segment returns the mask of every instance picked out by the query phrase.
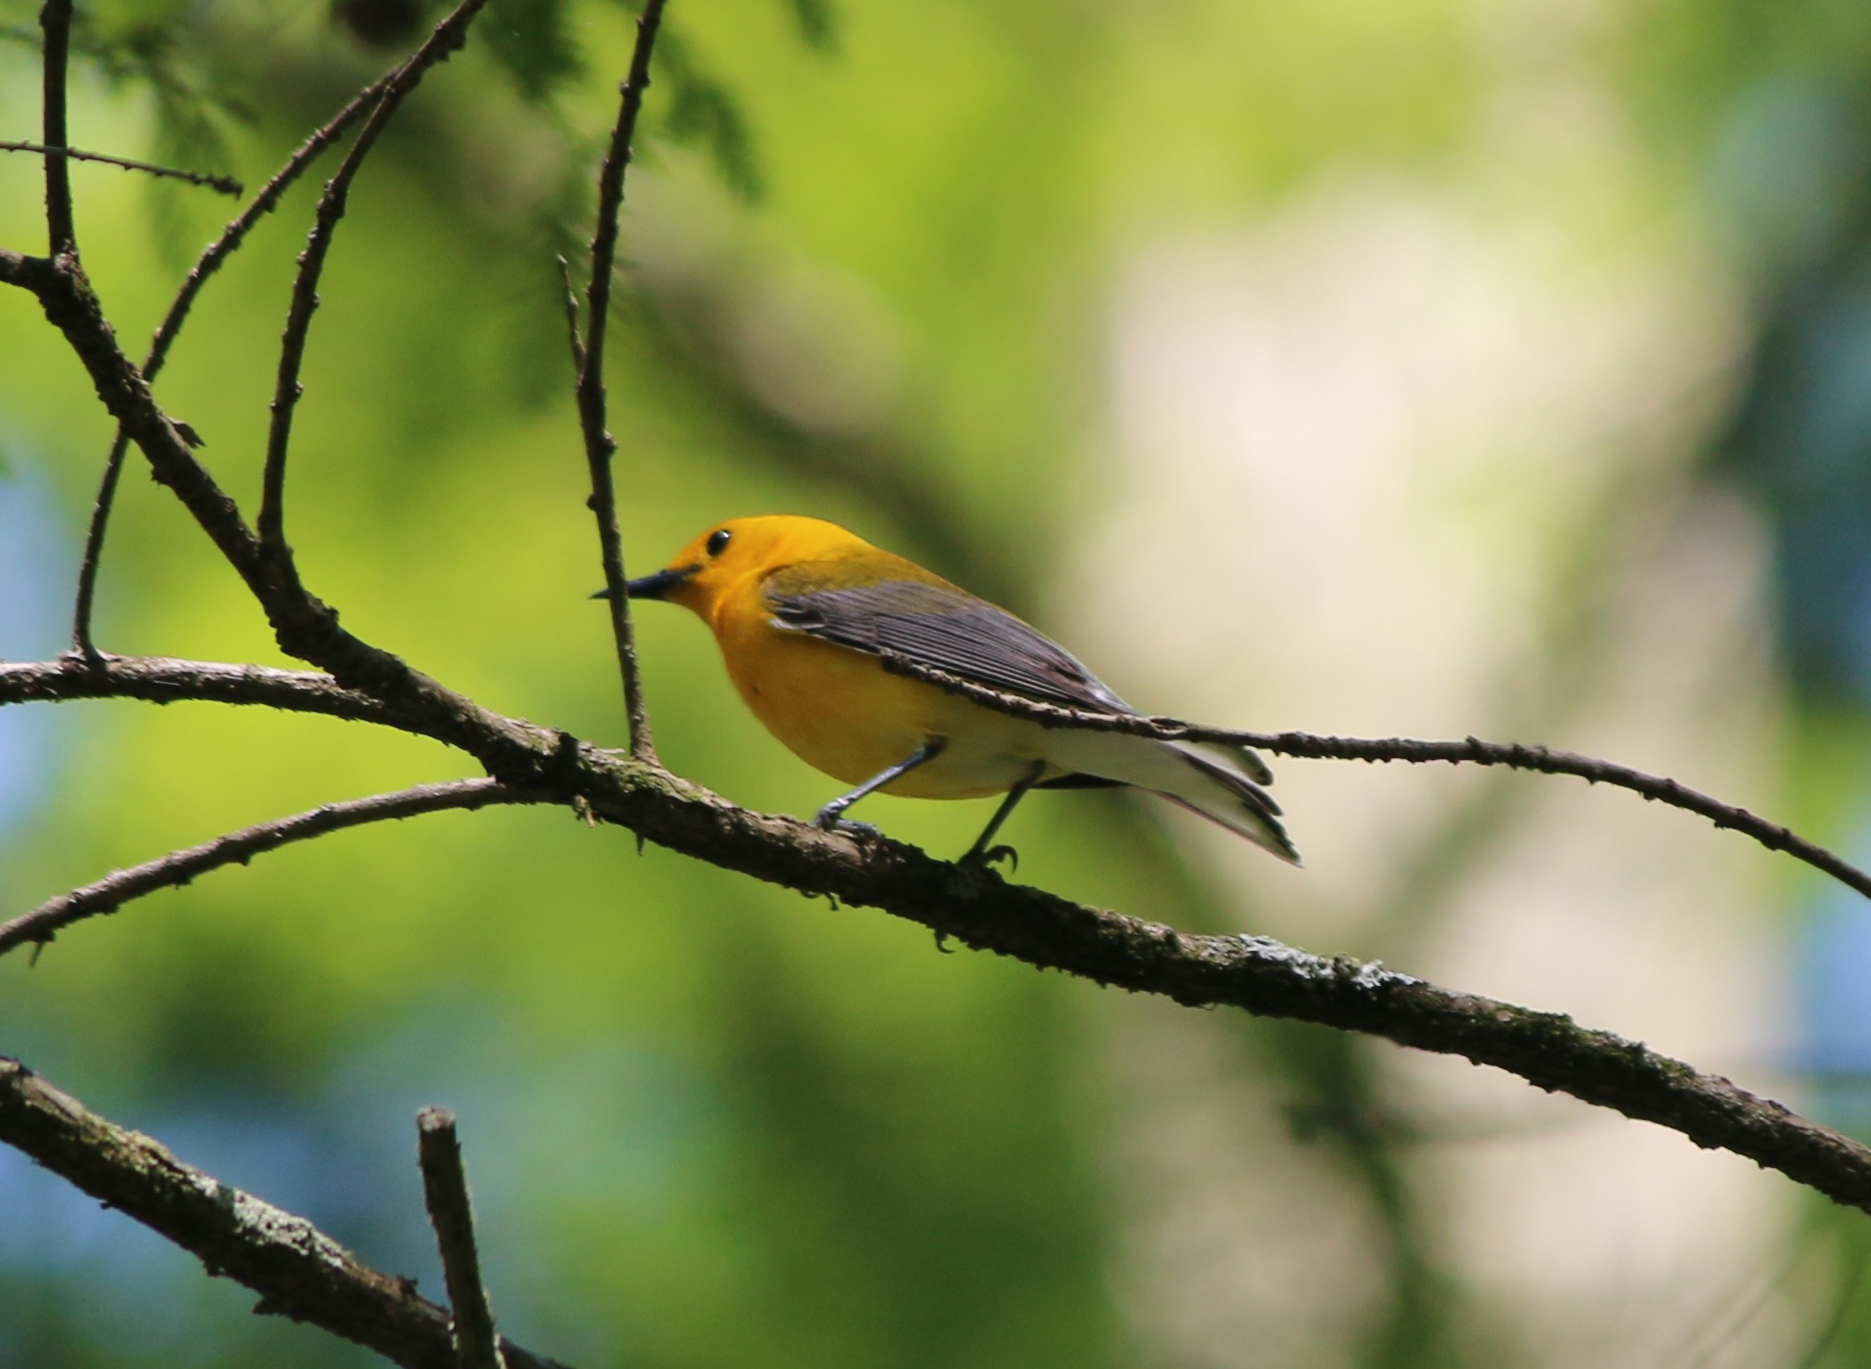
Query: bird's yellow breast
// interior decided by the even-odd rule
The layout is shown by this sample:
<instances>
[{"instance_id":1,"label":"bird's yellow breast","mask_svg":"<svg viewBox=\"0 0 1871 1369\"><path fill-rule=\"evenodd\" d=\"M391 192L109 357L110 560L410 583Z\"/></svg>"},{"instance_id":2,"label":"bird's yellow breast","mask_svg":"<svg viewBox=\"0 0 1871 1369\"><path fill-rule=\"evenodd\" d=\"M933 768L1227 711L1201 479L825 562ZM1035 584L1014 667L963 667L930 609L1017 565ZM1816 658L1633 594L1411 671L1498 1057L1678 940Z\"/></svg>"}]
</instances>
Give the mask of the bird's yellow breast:
<instances>
[{"instance_id":1,"label":"bird's yellow breast","mask_svg":"<svg viewBox=\"0 0 1871 1369\"><path fill-rule=\"evenodd\" d=\"M1001 715L921 681L886 671L879 658L776 625L757 581L718 601L710 620L732 680L746 704L775 737L807 763L845 783L858 785L902 761L934 737L945 741L943 753L883 788L883 792L922 798L968 798L1003 792L1028 774L1034 761L1045 754L1047 731L1033 722Z\"/></svg>"}]
</instances>

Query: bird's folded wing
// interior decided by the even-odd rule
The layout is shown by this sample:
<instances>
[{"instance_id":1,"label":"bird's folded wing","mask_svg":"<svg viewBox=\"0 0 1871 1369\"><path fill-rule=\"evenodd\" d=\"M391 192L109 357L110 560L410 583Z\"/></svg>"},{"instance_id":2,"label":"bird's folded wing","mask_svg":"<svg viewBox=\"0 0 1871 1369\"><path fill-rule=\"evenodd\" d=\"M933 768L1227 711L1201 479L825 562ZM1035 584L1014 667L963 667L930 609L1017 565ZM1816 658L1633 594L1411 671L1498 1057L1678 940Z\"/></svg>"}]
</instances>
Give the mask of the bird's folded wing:
<instances>
[{"instance_id":1,"label":"bird's folded wing","mask_svg":"<svg viewBox=\"0 0 1871 1369\"><path fill-rule=\"evenodd\" d=\"M1135 712L1067 651L1015 616L947 585L895 580L859 586L789 590L778 575L766 590L775 625L874 655L893 654L994 690L1061 706L1104 713Z\"/></svg>"}]
</instances>

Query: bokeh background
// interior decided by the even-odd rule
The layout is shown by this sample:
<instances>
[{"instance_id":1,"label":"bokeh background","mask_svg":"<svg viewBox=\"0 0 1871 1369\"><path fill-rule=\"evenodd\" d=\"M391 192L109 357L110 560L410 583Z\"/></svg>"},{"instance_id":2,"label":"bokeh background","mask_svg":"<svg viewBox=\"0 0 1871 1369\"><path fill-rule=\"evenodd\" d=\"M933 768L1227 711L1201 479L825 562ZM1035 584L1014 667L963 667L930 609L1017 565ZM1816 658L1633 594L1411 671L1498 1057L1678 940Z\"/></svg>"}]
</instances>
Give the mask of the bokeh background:
<instances>
[{"instance_id":1,"label":"bokeh background","mask_svg":"<svg viewBox=\"0 0 1871 1369\"><path fill-rule=\"evenodd\" d=\"M839 519L1030 616L1145 708L1247 727L1545 741L1676 776L1864 858L1871 844L1871 9L1856 0L1269 0L1116 5L1073 0L675 0L627 209L611 395L628 557L640 571L721 516L786 509ZM756 884L553 812L485 811L349 832L226 870L0 962L0 1049L211 1172L311 1218L370 1261L439 1289L413 1160L417 1106L460 1112L496 1314L522 1343L584 1367L1505 1366L1677 1369L1871 1364L1870 1227L1750 1164L1460 1063L1324 1031L1135 999L978 954L938 955L923 930ZM628 52L630 10L596 0L495 0L466 52L432 75L366 169L325 278L297 427L288 521L309 582L359 632L496 709L622 742L552 257L588 232L589 182ZM1871 1136L1871 916L1858 899L1691 817L1560 778L1286 761L1277 786L1309 868L1294 872L1165 805L1087 792L1036 797L1012 824L1022 879L1186 928L1246 929L1578 1015ZM92 702L0 713L0 886L7 915L116 866L313 804L471 771L438 746L320 719ZM82 5L72 131L78 145L260 179L435 16L415 0L106 0ZM249 1311L253 1297L10 1154L0 1154L0 1366L363 1365L363 1351ZM108 427L79 369L25 295L0 296L0 656L54 655ZM280 325L317 175L210 286L157 389L251 508ZM260 616L178 507L132 463L103 569L98 639L109 650L276 662ZM648 605L639 632L657 741L670 765L747 805L808 814L833 792L744 715L695 621ZM133 351L232 202L79 164L79 234L94 281ZM37 136L34 6L0 2L0 138ZM867 817L937 853L961 850L988 807L876 800ZM37 162L0 158L0 243L42 248Z\"/></svg>"}]
</instances>

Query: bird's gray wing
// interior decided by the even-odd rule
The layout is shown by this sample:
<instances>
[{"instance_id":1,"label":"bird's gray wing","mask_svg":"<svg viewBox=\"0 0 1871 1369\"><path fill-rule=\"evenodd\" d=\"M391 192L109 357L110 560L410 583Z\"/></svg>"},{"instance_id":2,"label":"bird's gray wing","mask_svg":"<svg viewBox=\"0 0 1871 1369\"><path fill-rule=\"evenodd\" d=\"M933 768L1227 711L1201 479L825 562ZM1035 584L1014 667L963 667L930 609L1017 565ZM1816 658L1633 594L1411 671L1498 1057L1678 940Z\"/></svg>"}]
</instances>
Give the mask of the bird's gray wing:
<instances>
[{"instance_id":1,"label":"bird's gray wing","mask_svg":"<svg viewBox=\"0 0 1871 1369\"><path fill-rule=\"evenodd\" d=\"M1067 651L1015 616L950 586L905 580L894 580L853 587L786 589L783 585L769 584L767 595L776 625L876 656L891 653L994 690L1066 707L1106 713L1135 712Z\"/></svg>"}]
</instances>

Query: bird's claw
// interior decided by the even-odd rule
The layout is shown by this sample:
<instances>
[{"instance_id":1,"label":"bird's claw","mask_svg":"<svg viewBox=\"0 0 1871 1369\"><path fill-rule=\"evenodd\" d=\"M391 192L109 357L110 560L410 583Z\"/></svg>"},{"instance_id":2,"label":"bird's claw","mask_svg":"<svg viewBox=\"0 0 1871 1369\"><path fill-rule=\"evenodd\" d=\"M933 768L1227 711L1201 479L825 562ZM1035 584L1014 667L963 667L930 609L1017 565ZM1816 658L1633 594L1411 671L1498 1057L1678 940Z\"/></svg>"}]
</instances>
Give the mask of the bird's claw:
<instances>
[{"instance_id":1,"label":"bird's claw","mask_svg":"<svg viewBox=\"0 0 1871 1369\"><path fill-rule=\"evenodd\" d=\"M880 830L873 825L865 822L842 818L837 811L822 811L814 818L814 825L825 831L858 837L874 837L881 836Z\"/></svg>"},{"instance_id":2,"label":"bird's claw","mask_svg":"<svg viewBox=\"0 0 1871 1369\"><path fill-rule=\"evenodd\" d=\"M1019 859L1017 850L1010 845L1003 844L990 847L973 849L964 855L959 863L965 866L980 868L990 868L1002 860L1009 861L1009 874L1017 871Z\"/></svg>"}]
</instances>

